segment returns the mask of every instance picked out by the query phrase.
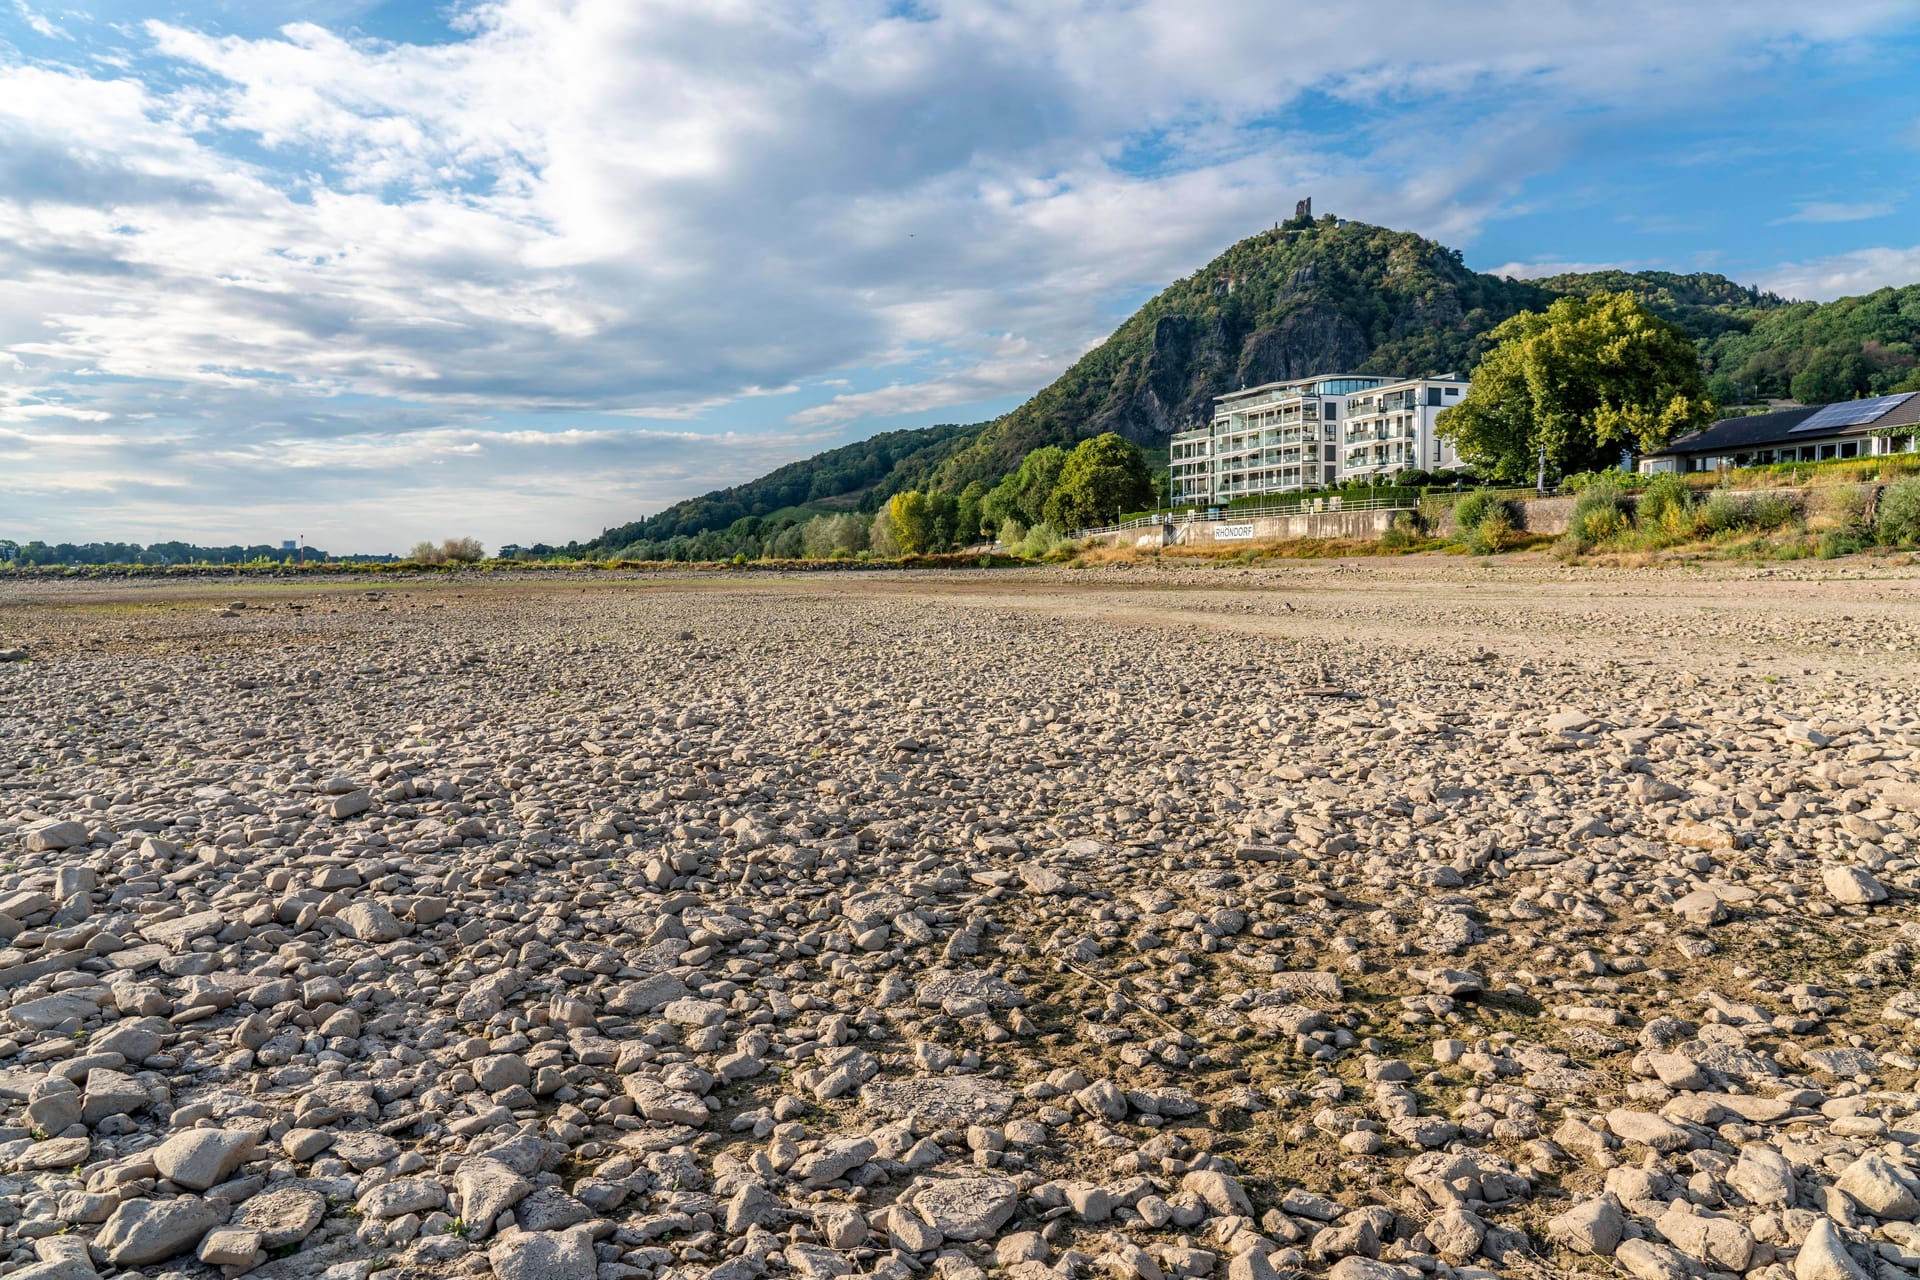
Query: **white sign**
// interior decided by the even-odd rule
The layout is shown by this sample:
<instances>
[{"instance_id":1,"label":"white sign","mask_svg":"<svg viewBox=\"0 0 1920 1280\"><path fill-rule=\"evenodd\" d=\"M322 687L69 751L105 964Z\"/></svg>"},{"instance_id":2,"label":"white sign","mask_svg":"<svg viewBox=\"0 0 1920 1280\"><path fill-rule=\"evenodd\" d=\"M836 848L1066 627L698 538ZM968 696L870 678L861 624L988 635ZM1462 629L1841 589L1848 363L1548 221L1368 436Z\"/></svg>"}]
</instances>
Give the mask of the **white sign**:
<instances>
[{"instance_id":1,"label":"white sign","mask_svg":"<svg viewBox=\"0 0 1920 1280\"><path fill-rule=\"evenodd\" d=\"M1254 525L1250 523L1216 524L1213 530L1213 541L1253 540L1254 535Z\"/></svg>"}]
</instances>

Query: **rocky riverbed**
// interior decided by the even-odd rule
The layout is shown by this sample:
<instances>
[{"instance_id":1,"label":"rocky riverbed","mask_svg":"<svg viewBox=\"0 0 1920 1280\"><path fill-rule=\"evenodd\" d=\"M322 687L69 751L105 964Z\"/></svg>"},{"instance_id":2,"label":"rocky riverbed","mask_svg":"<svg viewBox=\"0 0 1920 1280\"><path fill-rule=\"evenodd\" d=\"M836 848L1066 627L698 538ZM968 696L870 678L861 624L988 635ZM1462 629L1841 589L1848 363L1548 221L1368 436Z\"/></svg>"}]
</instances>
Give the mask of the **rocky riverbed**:
<instances>
[{"instance_id":1,"label":"rocky riverbed","mask_svg":"<svg viewBox=\"0 0 1920 1280\"><path fill-rule=\"evenodd\" d=\"M0 1098L0 1272L15 1277L493 1275L505 1280L885 1277L1154 1280L1609 1275L1817 1280L1912 1276L1920 1265L1920 573L1909 567L1604 573L1433 559L1281 568L131 586L0 584Z\"/></svg>"}]
</instances>

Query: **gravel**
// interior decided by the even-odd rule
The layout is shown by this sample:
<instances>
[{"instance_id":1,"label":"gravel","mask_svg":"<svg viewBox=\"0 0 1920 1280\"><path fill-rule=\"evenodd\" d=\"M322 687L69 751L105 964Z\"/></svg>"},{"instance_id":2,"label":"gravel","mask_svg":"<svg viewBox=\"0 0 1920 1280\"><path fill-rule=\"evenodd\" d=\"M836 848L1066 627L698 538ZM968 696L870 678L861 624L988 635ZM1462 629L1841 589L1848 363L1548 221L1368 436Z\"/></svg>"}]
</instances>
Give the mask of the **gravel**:
<instances>
[{"instance_id":1,"label":"gravel","mask_svg":"<svg viewBox=\"0 0 1920 1280\"><path fill-rule=\"evenodd\" d=\"M1436 558L1243 569L1158 567L972 574L397 580L228 586L0 583L0 718L0 1273L25 1277L404 1274L624 1280L873 1277L1162 1280L1547 1275L1608 1266L1635 1277L1894 1278L1920 1269L1920 853L1920 572L1900 565L1618 572Z\"/></svg>"}]
</instances>

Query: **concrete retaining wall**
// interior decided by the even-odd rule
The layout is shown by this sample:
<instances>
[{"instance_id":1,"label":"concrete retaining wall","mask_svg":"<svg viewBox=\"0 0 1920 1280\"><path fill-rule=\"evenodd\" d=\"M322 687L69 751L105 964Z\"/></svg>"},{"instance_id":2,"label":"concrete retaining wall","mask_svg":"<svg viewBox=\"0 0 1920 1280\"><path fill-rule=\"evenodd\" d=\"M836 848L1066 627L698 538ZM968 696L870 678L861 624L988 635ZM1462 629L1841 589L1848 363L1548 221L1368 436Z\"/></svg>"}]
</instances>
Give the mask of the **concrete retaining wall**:
<instances>
[{"instance_id":1,"label":"concrete retaining wall","mask_svg":"<svg viewBox=\"0 0 1920 1280\"><path fill-rule=\"evenodd\" d=\"M1228 548L1237 543L1249 544L1312 538L1366 540L1375 539L1387 531L1397 511L1374 511L1310 513L1213 522L1201 521L1174 524L1172 538L1166 536L1166 526L1150 526L1097 536L1096 540L1110 546L1217 545Z\"/></svg>"},{"instance_id":2,"label":"concrete retaining wall","mask_svg":"<svg viewBox=\"0 0 1920 1280\"><path fill-rule=\"evenodd\" d=\"M1387 532L1398 511L1327 512L1207 522L1176 523L1169 538L1165 526L1148 526L1099 536L1093 540L1112 546L1156 547L1173 544L1229 547L1236 543L1250 544L1303 539L1370 540ZM1512 502L1516 526L1528 534L1556 536L1567 532L1576 499L1572 496L1518 499ZM1788 497L1804 508L1805 490L1786 488L1742 491L1742 495L1770 494ZM1432 531L1436 536L1455 536L1450 509L1442 526ZM1638 502L1638 494L1622 494L1623 505L1631 512ZM1870 503L1873 486L1866 486Z\"/></svg>"},{"instance_id":3,"label":"concrete retaining wall","mask_svg":"<svg viewBox=\"0 0 1920 1280\"><path fill-rule=\"evenodd\" d=\"M1557 535L1567 532L1576 498L1570 496L1520 500L1514 504L1518 508L1516 521L1519 527L1530 534Z\"/></svg>"}]
</instances>

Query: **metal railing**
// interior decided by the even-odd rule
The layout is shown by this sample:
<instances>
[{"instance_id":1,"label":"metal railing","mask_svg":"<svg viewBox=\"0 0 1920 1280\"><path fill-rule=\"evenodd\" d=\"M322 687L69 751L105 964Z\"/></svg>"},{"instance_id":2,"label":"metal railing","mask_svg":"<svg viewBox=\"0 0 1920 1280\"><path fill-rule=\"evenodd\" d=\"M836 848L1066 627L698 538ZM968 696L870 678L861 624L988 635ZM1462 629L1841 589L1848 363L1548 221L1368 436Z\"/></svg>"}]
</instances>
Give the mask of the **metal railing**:
<instances>
[{"instance_id":1,"label":"metal railing","mask_svg":"<svg viewBox=\"0 0 1920 1280\"><path fill-rule=\"evenodd\" d=\"M1169 524L1218 523L1235 523L1263 517L1389 510L1414 510L1418 501L1402 497L1356 498L1322 497L1233 508L1201 508L1163 511L1139 516L1118 524L1079 531L1073 534L1073 538L1083 538Z\"/></svg>"}]
</instances>

